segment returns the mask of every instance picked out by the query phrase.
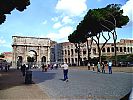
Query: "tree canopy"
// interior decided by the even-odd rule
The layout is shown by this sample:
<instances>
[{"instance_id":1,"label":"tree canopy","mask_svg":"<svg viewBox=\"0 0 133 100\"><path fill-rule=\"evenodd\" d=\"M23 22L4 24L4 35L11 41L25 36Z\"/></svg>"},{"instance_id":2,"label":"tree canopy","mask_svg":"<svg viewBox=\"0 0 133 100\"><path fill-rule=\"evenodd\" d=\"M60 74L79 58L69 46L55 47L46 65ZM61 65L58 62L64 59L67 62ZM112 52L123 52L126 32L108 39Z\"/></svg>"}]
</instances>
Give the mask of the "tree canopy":
<instances>
[{"instance_id":1,"label":"tree canopy","mask_svg":"<svg viewBox=\"0 0 133 100\"><path fill-rule=\"evenodd\" d=\"M6 14L11 14L11 11L15 9L17 9L19 11L24 11L24 8L25 10L27 6L30 5L30 0L0 0L0 24L4 23L4 22L6 19Z\"/></svg>"},{"instance_id":2,"label":"tree canopy","mask_svg":"<svg viewBox=\"0 0 133 100\"><path fill-rule=\"evenodd\" d=\"M87 33L91 32L91 36L94 36L103 31L105 32L107 31L109 32L115 29L116 28L120 28L128 23L129 19L128 16L124 16L123 14L123 10L121 9L121 5L119 4L109 4L111 5L107 5L105 8L91 9L90 9L84 17L84 18L79 24L78 26L77 24L77 31L80 33L89 34Z\"/></svg>"},{"instance_id":3,"label":"tree canopy","mask_svg":"<svg viewBox=\"0 0 133 100\"><path fill-rule=\"evenodd\" d=\"M129 21L129 20L128 16L124 16L123 14L123 10L121 9L121 5L119 4L110 4L103 8L94 9L90 9L84 17L84 19L78 24L76 29L73 33L69 35L68 40L73 43L76 42L78 43L82 41L87 40L88 37L94 37L95 35L96 39L93 38L93 41L94 39L98 47L99 57L100 60L101 52L102 48L103 48L110 38L111 38L109 33L111 33L113 35L114 43L115 45L117 37L116 30L114 29L118 28L122 28L122 26L126 25ZM101 48L99 42L101 35L105 40L106 42L104 43L102 47ZM105 33L103 32L107 32L108 34L108 38L104 36Z\"/></svg>"},{"instance_id":4,"label":"tree canopy","mask_svg":"<svg viewBox=\"0 0 133 100\"><path fill-rule=\"evenodd\" d=\"M73 33L68 36L68 40L72 43L82 43L86 42L86 38L85 38L84 34L78 33L78 31L76 29Z\"/></svg>"},{"instance_id":5,"label":"tree canopy","mask_svg":"<svg viewBox=\"0 0 133 100\"><path fill-rule=\"evenodd\" d=\"M1 53L0 56L2 58L4 58L5 57L3 53Z\"/></svg>"}]
</instances>

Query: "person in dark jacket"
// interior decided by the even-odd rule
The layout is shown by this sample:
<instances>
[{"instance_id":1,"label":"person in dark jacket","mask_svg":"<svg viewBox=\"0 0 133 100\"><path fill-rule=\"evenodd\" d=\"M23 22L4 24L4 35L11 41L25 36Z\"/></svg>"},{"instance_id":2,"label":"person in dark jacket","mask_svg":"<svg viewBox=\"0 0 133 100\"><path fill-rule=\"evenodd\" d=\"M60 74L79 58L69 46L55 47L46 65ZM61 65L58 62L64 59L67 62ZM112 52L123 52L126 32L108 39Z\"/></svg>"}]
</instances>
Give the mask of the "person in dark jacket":
<instances>
[{"instance_id":1,"label":"person in dark jacket","mask_svg":"<svg viewBox=\"0 0 133 100\"><path fill-rule=\"evenodd\" d=\"M22 64L24 65L21 65L21 71L23 75L24 76L25 76L26 66L26 64Z\"/></svg>"},{"instance_id":2,"label":"person in dark jacket","mask_svg":"<svg viewBox=\"0 0 133 100\"><path fill-rule=\"evenodd\" d=\"M43 63L41 67L42 67L42 72L44 72L45 65Z\"/></svg>"},{"instance_id":3,"label":"person in dark jacket","mask_svg":"<svg viewBox=\"0 0 133 100\"><path fill-rule=\"evenodd\" d=\"M105 73L105 65L103 61L102 64L102 73Z\"/></svg>"}]
</instances>

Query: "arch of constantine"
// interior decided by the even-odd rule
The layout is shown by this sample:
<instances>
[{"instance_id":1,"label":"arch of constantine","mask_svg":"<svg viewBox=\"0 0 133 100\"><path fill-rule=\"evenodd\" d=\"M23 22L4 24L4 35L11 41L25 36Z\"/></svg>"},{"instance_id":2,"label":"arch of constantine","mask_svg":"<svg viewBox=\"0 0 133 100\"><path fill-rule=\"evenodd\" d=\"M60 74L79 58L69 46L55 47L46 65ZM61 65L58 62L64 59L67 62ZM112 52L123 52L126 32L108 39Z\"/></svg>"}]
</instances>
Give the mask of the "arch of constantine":
<instances>
[{"instance_id":1,"label":"arch of constantine","mask_svg":"<svg viewBox=\"0 0 133 100\"><path fill-rule=\"evenodd\" d=\"M28 61L28 57L33 57L35 62L46 62L46 63L50 62L50 41L52 41L48 38L44 38L30 37L14 36L12 36L13 42L12 46L13 50L12 63L13 66L16 66L18 61L20 61L22 63L26 63Z\"/></svg>"}]
</instances>

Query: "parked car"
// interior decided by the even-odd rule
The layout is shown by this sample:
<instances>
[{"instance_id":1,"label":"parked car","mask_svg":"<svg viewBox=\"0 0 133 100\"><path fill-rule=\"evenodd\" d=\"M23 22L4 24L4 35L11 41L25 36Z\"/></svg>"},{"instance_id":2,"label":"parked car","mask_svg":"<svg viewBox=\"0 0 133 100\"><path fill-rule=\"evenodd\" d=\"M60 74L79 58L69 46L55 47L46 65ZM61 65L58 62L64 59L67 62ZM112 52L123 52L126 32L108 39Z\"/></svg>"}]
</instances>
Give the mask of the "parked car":
<instances>
[{"instance_id":1,"label":"parked car","mask_svg":"<svg viewBox=\"0 0 133 100\"><path fill-rule=\"evenodd\" d=\"M122 67L126 67L127 66L127 62L119 62L118 66Z\"/></svg>"}]
</instances>

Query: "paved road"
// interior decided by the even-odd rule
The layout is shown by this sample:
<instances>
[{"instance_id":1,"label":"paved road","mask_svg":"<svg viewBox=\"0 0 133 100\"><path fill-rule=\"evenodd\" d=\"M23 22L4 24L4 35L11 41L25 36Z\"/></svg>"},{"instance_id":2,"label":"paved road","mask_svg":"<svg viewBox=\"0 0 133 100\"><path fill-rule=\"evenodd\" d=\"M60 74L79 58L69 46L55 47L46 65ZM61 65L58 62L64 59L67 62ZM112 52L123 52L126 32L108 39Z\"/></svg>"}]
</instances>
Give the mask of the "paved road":
<instances>
[{"instance_id":1,"label":"paved road","mask_svg":"<svg viewBox=\"0 0 133 100\"><path fill-rule=\"evenodd\" d=\"M22 75L21 71L16 69L10 69L10 70L6 72L5 71L1 71L0 69L0 100L49 100L48 96L40 90L36 84L24 84L24 82L25 78Z\"/></svg>"},{"instance_id":2,"label":"paved road","mask_svg":"<svg viewBox=\"0 0 133 100\"><path fill-rule=\"evenodd\" d=\"M88 98L91 100L118 100L130 92L133 84L133 74L131 73L122 73L105 74L93 72L92 71L82 70L73 69L69 70L69 82L66 82L62 81L63 75L62 70L60 69L56 70L48 70L48 72L41 72L41 70L34 70L33 73L33 79L36 84L46 93L47 93L50 98L58 100L60 99L67 100L71 100L76 99L85 100Z\"/></svg>"}]
</instances>

